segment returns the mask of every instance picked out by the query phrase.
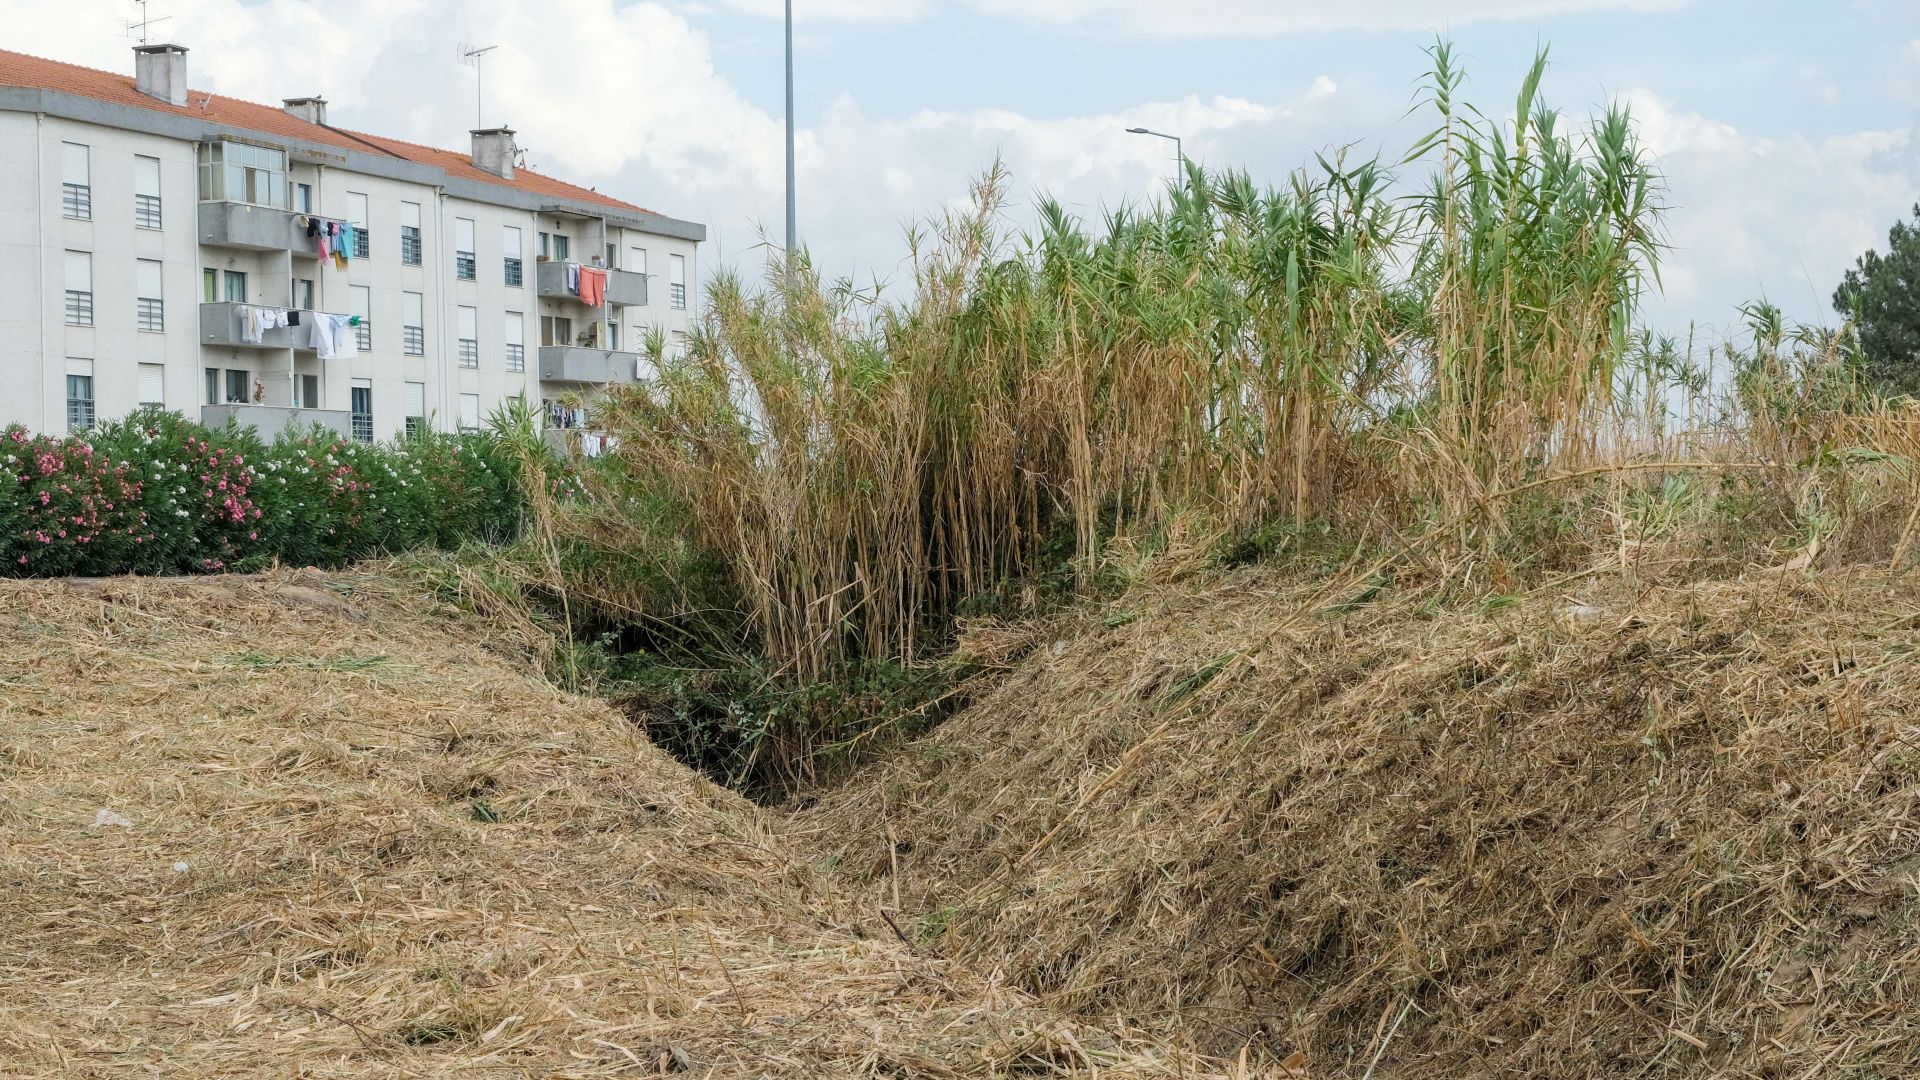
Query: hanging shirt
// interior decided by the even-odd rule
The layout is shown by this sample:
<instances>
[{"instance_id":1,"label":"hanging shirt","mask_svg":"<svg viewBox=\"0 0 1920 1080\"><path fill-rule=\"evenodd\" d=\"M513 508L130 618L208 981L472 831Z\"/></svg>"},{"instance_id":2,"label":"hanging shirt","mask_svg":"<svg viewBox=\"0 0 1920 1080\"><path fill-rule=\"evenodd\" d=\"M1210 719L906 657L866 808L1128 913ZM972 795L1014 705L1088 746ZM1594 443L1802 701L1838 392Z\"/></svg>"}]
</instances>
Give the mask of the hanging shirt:
<instances>
[{"instance_id":1,"label":"hanging shirt","mask_svg":"<svg viewBox=\"0 0 1920 1080\"><path fill-rule=\"evenodd\" d=\"M578 296L580 289L581 269L578 264L568 263L566 267L566 281L568 293Z\"/></svg>"},{"instance_id":2,"label":"hanging shirt","mask_svg":"<svg viewBox=\"0 0 1920 1080\"><path fill-rule=\"evenodd\" d=\"M582 302L590 307L600 307L604 304L606 286L608 279L608 272L605 268L589 267L580 267L578 293Z\"/></svg>"},{"instance_id":3,"label":"hanging shirt","mask_svg":"<svg viewBox=\"0 0 1920 1080\"><path fill-rule=\"evenodd\" d=\"M307 343L314 349L319 359L324 360L336 359L347 352L347 341L349 325L349 316L317 312L310 312Z\"/></svg>"}]
</instances>

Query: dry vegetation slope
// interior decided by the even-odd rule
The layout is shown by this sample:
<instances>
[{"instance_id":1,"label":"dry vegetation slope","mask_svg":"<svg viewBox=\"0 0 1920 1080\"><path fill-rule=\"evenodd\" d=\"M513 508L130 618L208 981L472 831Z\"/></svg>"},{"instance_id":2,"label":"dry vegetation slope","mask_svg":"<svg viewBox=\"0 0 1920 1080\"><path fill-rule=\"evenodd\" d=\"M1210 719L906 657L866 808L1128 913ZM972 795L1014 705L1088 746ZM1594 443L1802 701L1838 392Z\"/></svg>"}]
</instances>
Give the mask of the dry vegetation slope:
<instances>
[{"instance_id":1,"label":"dry vegetation slope","mask_svg":"<svg viewBox=\"0 0 1920 1080\"><path fill-rule=\"evenodd\" d=\"M1136 598L1048 633L986 700L806 813L800 823L840 869L960 957L1002 963L1019 984L1087 1013L1174 1016L1221 1050L1252 1041L1277 1057L1303 1053L1316 1076L1910 1078L1920 1069L1920 581L1869 572L1832 572L1528 601L1493 612L1437 615L1384 601L1295 621L1306 590L1252 571L1201 588Z\"/></svg>"},{"instance_id":2,"label":"dry vegetation slope","mask_svg":"<svg viewBox=\"0 0 1920 1080\"><path fill-rule=\"evenodd\" d=\"M1155 1074L1132 1044L1045 1018L1018 995L911 954L891 937L845 929L807 871L776 847L763 814L663 757L603 706L559 694L482 645L479 629L379 578L309 574L185 581L0 582L0 1075L88 1075L142 1072L179 1076L637 1075L926 1076L1048 1075L1119 1062L1109 1075Z\"/></svg>"}]
</instances>

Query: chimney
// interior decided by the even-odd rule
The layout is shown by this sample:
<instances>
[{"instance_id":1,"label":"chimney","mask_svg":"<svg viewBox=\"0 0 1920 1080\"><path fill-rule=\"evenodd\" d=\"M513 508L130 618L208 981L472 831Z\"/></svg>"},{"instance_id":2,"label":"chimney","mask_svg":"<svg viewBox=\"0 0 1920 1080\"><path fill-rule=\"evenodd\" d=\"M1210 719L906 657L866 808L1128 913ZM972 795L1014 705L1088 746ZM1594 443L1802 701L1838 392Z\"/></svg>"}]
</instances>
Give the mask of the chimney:
<instances>
[{"instance_id":1,"label":"chimney","mask_svg":"<svg viewBox=\"0 0 1920 1080\"><path fill-rule=\"evenodd\" d=\"M323 126L327 125L327 102L322 96L283 98L283 111L308 123Z\"/></svg>"},{"instance_id":2,"label":"chimney","mask_svg":"<svg viewBox=\"0 0 1920 1080\"><path fill-rule=\"evenodd\" d=\"M477 168L505 179L514 179L514 158L516 151L513 129L502 128L472 130L472 163Z\"/></svg>"},{"instance_id":3,"label":"chimney","mask_svg":"<svg viewBox=\"0 0 1920 1080\"><path fill-rule=\"evenodd\" d=\"M177 106L185 106L188 93L185 47L171 44L145 44L135 46L136 86L140 93Z\"/></svg>"}]
</instances>

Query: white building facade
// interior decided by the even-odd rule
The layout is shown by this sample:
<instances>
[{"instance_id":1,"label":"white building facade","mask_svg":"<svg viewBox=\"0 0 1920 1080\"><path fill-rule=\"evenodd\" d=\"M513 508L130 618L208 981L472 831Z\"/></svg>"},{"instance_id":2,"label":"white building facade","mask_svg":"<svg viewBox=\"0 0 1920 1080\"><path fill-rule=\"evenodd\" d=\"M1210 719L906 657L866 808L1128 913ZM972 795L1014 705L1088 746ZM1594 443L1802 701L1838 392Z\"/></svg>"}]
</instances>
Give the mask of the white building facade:
<instances>
[{"instance_id":1,"label":"white building facade","mask_svg":"<svg viewBox=\"0 0 1920 1080\"><path fill-rule=\"evenodd\" d=\"M355 439L386 439L415 428L474 429L509 398L558 404L646 375L646 337L657 330L672 350L682 345L695 317L698 248L706 229L515 167L512 130L475 131L469 155L431 149L328 126L321 98L289 99L281 109L186 90L186 49L168 45L138 47L133 79L0 51L0 422L53 433L80 430L152 403L219 426L233 418L271 435L289 424L321 423ZM322 258L308 223L353 225L351 259ZM607 269L604 304L589 306L574 290L582 267ZM330 314L348 317L343 351L313 342L310 328ZM259 309L288 314L301 325L255 328ZM575 424L578 414L549 405L555 423Z\"/></svg>"}]
</instances>

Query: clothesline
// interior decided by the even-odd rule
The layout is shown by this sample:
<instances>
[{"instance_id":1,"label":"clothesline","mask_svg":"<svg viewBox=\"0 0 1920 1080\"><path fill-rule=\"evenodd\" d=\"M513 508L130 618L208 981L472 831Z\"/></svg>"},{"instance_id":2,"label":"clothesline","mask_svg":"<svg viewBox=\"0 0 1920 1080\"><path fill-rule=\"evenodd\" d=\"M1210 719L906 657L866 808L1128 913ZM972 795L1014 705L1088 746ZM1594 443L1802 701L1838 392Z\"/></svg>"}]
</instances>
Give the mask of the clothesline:
<instances>
[{"instance_id":1,"label":"clothesline","mask_svg":"<svg viewBox=\"0 0 1920 1080\"><path fill-rule=\"evenodd\" d=\"M300 328L292 336L291 344L295 347L306 346L314 349L320 360L336 359L352 350L347 343L347 331L362 324L361 316L241 304L237 304L242 341L249 343L263 343L266 331L283 327Z\"/></svg>"},{"instance_id":2,"label":"clothesline","mask_svg":"<svg viewBox=\"0 0 1920 1080\"><path fill-rule=\"evenodd\" d=\"M306 214L303 219L307 237L315 242L318 258L324 262L331 256L337 269L345 270L353 255L356 245L356 234L361 228L349 222Z\"/></svg>"}]
</instances>

